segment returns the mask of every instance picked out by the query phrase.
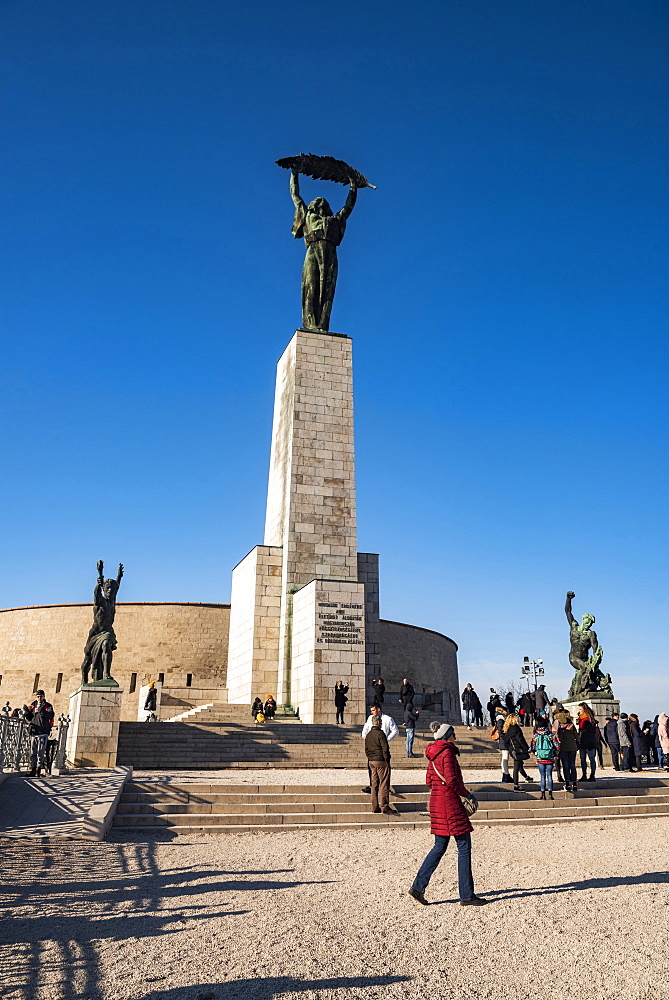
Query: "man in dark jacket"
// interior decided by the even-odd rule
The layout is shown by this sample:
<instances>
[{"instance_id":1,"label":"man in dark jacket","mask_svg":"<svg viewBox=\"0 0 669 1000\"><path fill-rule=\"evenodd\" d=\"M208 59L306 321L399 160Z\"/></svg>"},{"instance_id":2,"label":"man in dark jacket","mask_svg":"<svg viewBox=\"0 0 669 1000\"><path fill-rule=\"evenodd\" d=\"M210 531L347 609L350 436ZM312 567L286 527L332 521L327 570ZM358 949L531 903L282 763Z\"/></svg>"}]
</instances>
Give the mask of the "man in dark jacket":
<instances>
[{"instance_id":1,"label":"man in dark jacket","mask_svg":"<svg viewBox=\"0 0 669 1000\"><path fill-rule=\"evenodd\" d=\"M461 697L464 715L464 722L468 729L472 729L472 724L475 719L475 712L476 702L478 699L471 683L468 683L462 693Z\"/></svg>"},{"instance_id":2,"label":"man in dark jacket","mask_svg":"<svg viewBox=\"0 0 669 1000\"><path fill-rule=\"evenodd\" d=\"M415 691L413 685L409 682L407 678L404 678L399 695L399 703L404 705L405 707L409 704L413 702Z\"/></svg>"},{"instance_id":3,"label":"man in dark jacket","mask_svg":"<svg viewBox=\"0 0 669 1000\"><path fill-rule=\"evenodd\" d=\"M40 775L44 764L48 740L54 721L54 710L51 704L46 701L44 691L39 689L36 693L36 700L29 706L24 706L25 717L29 722L29 730L31 737L31 766L30 777Z\"/></svg>"},{"instance_id":4,"label":"man in dark jacket","mask_svg":"<svg viewBox=\"0 0 669 1000\"><path fill-rule=\"evenodd\" d=\"M535 711L535 715L537 715L544 712L549 703L549 699L545 691L545 685L541 684L533 694Z\"/></svg>"},{"instance_id":5,"label":"man in dark jacket","mask_svg":"<svg viewBox=\"0 0 669 1000\"><path fill-rule=\"evenodd\" d=\"M490 689L491 695L486 707L489 714L491 726L494 726L496 722L496 709L503 706L499 695L492 688Z\"/></svg>"},{"instance_id":6,"label":"man in dark jacket","mask_svg":"<svg viewBox=\"0 0 669 1000\"><path fill-rule=\"evenodd\" d=\"M397 810L391 807L389 803L391 760L387 737L381 728L381 718L377 714L372 721L372 726L365 738L365 750L370 771L371 797L372 811L376 813L397 814Z\"/></svg>"},{"instance_id":7,"label":"man in dark jacket","mask_svg":"<svg viewBox=\"0 0 669 1000\"><path fill-rule=\"evenodd\" d=\"M404 724L406 732L406 747L407 757L412 758L417 755L413 755L413 744L415 733L415 728L419 715L419 711L414 708L413 703L409 702L405 707L404 716Z\"/></svg>"},{"instance_id":8,"label":"man in dark jacket","mask_svg":"<svg viewBox=\"0 0 669 1000\"><path fill-rule=\"evenodd\" d=\"M621 748L618 733L618 724L619 716L615 712L607 722L604 728L604 740L609 749L611 756L614 770L619 771L620 767L619 757Z\"/></svg>"},{"instance_id":9,"label":"man in dark jacket","mask_svg":"<svg viewBox=\"0 0 669 1000\"><path fill-rule=\"evenodd\" d=\"M631 766L632 750L632 745L630 733L629 719L627 713L620 713L617 726L618 737L622 755L621 770L625 771L634 770Z\"/></svg>"}]
</instances>

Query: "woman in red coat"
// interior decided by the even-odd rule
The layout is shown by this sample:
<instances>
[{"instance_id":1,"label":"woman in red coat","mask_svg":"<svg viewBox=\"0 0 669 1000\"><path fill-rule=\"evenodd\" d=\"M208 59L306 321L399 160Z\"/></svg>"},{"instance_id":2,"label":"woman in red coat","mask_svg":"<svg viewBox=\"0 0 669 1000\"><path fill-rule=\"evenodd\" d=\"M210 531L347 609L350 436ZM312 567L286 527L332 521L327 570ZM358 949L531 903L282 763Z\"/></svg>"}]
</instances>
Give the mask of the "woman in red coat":
<instances>
[{"instance_id":1,"label":"woman in red coat","mask_svg":"<svg viewBox=\"0 0 669 1000\"><path fill-rule=\"evenodd\" d=\"M483 905L489 901L475 895L471 864L471 833L473 829L460 797L470 795L463 782L461 769L457 760L459 753L454 742L455 733L453 727L447 724L440 725L433 723L434 742L426 747L425 754L429 761L426 777L426 782L431 789L429 808L431 820L431 832L435 837L435 844L426 857L409 892L413 898L426 905L424 891L446 850L451 836L455 837L458 850L458 869L459 891L461 905Z\"/></svg>"}]
</instances>

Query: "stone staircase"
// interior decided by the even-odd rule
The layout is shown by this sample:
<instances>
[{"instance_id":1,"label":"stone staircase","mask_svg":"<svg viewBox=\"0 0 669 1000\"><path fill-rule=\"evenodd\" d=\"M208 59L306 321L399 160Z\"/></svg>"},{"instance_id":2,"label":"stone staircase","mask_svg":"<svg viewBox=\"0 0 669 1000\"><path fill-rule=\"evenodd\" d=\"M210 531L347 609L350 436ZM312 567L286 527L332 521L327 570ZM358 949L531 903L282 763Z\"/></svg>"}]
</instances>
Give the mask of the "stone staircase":
<instances>
[{"instance_id":1,"label":"stone staircase","mask_svg":"<svg viewBox=\"0 0 669 1000\"><path fill-rule=\"evenodd\" d=\"M229 785L201 782L158 781L135 780L126 784L113 824L116 831L149 834L162 832L174 836L197 833L221 834L226 833L293 831L311 828L327 829L408 828L428 828L426 785L422 784L397 784L391 802L399 811L398 817L370 813L370 798L357 786L255 785ZM470 785L481 805L472 820L475 825L531 825L592 819L598 820L669 816L669 779L607 779L582 789L574 796L556 790L554 800L540 800L537 785L526 785L521 793L509 793L504 786L494 784Z\"/></svg>"},{"instance_id":2,"label":"stone staircase","mask_svg":"<svg viewBox=\"0 0 669 1000\"><path fill-rule=\"evenodd\" d=\"M122 722L120 726L117 761L118 765L132 765L135 770L210 770L238 768L365 768L366 762L359 727L320 724L306 725L289 718L258 725L251 722L249 708L225 705L210 709L186 720L164 724ZM464 727L457 727L458 745L461 751L460 762L464 768L499 767L499 756L485 730L470 732ZM407 758L405 752L404 729L390 744L394 767L425 769L424 748L432 737L418 731L414 744L414 759Z\"/></svg>"}]
</instances>

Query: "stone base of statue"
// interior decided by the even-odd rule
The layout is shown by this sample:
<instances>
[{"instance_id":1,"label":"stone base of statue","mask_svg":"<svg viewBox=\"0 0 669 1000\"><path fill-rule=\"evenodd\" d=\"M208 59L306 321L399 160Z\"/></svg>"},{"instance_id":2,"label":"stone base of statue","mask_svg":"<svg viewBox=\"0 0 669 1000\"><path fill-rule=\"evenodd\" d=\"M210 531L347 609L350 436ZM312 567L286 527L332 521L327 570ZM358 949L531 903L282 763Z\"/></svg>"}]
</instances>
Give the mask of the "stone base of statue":
<instances>
[{"instance_id":1,"label":"stone base of statue","mask_svg":"<svg viewBox=\"0 0 669 1000\"><path fill-rule=\"evenodd\" d=\"M67 761L72 765L79 767L92 767L113 768L116 764L117 749L123 690L116 683L112 686L107 681L95 682L80 686L70 697L69 715L70 719L67 742Z\"/></svg>"},{"instance_id":2,"label":"stone base of statue","mask_svg":"<svg viewBox=\"0 0 669 1000\"><path fill-rule=\"evenodd\" d=\"M575 701L566 701L562 703L565 709L570 712L574 720L577 716L580 702L587 704L592 710L602 731L608 715L609 718L620 711L620 701L612 698L607 695L598 696L596 692Z\"/></svg>"}]
</instances>

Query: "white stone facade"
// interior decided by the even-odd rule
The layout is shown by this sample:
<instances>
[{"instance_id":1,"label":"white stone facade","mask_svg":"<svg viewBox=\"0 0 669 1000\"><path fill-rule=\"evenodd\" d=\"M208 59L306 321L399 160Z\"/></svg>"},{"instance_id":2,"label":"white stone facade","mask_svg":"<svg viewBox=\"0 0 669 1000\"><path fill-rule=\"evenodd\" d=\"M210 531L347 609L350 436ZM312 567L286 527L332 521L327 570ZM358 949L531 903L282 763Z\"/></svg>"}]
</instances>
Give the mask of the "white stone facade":
<instances>
[{"instance_id":1,"label":"white stone facade","mask_svg":"<svg viewBox=\"0 0 669 1000\"><path fill-rule=\"evenodd\" d=\"M276 697L279 656L279 647L282 557L281 547L257 546L233 569L227 676L228 702L232 704L250 704L258 694L264 701L270 694Z\"/></svg>"}]
</instances>

